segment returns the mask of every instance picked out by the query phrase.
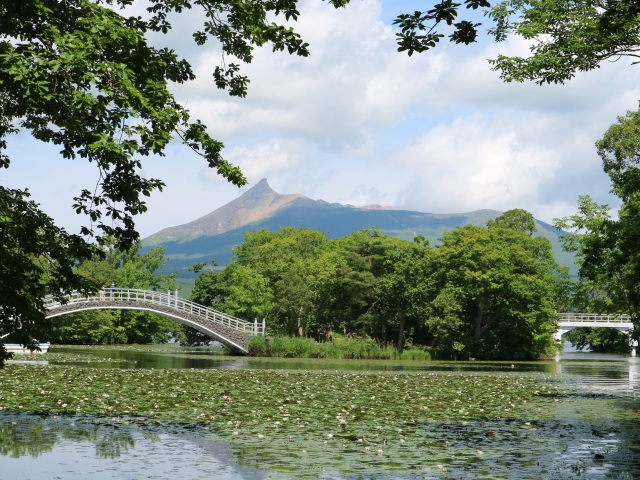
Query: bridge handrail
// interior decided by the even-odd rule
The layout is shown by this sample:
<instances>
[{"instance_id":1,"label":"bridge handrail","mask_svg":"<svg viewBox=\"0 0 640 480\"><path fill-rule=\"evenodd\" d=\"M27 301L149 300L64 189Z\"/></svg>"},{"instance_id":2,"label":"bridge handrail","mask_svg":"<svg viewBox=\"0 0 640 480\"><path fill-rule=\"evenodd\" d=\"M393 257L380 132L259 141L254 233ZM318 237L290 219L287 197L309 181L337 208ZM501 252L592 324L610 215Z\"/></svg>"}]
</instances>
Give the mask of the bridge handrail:
<instances>
[{"instance_id":1,"label":"bridge handrail","mask_svg":"<svg viewBox=\"0 0 640 480\"><path fill-rule=\"evenodd\" d=\"M573 313L570 312L566 313L558 313L559 318L559 322L570 322L593 323L632 323L631 316L627 314L603 314L581 313Z\"/></svg>"},{"instance_id":2,"label":"bridge handrail","mask_svg":"<svg viewBox=\"0 0 640 480\"><path fill-rule=\"evenodd\" d=\"M74 292L64 296L65 302L57 301L52 294L44 298L44 306L48 310L70 304L78 304L99 301L128 301L152 304L162 306L167 306L183 312L191 314L203 319L209 320L219 324L255 335L264 334L264 322L247 322L238 318L179 297L176 293L167 293L147 290L119 288L106 288L101 290L95 295L90 295L80 292Z\"/></svg>"}]
</instances>

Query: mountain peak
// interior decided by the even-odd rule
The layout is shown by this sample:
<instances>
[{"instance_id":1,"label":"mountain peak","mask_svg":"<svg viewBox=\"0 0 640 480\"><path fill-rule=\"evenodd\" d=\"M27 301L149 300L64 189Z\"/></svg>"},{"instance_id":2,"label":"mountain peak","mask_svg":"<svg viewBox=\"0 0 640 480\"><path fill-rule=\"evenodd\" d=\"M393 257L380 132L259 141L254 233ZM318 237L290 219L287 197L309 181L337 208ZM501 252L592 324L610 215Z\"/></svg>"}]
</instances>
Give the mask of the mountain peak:
<instances>
[{"instance_id":1,"label":"mountain peak","mask_svg":"<svg viewBox=\"0 0 640 480\"><path fill-rule=\"evenodd\" d=\"M218 235L271 216L278 210L298 199L307 199L301 195L280 195L271 188L265 177L240 196L234 200L206 215L189 223L174 227L166 228L143 240L144 246L151 246L170 241L187 241L198 237Z\"/></svg>"},{"instance_id":2,"label":"mountain peak","mask_svg":"<svg viewBox=\"0 0 640 480\"><path fill-rule=\"evenodd\" d=\"M247 192L254 192L262 194L263 193L276 193L269 185L267 180L266 178L262 178L259 182L249 189Z\"/></svg>"},{"instance_id":3,"label":"mountain peak","mask_svg":"<svg viewBox=\"0 0 640 480\"><path fill-rule=\"evenodd\" d=\"M236 201L240 201L245 204L245 207L250 206L257 206L258 204L272 200L280 195L271 188L265 177L256 184L240 196Z\"/></svg>"}]
</instances>

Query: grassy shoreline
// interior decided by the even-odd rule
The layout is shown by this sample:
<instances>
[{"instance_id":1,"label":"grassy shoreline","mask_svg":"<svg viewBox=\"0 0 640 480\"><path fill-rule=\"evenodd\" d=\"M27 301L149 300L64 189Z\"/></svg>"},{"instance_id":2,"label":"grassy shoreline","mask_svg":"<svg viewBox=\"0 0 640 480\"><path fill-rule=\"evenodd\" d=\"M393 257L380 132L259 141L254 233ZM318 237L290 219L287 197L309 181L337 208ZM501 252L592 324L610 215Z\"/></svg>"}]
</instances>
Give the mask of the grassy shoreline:
<instances>
[{"instance_id":1,"label":"grassy shoreline","mask_svg":"<svg viewBox=\"0 0 640 480\"><path fill-rule=\"evenodd\" d=\"M308 358L349 359L415 360L426 361L432 358L431 351L425 348L412 346L404 349L401 353L392 345L381 345L371 338L363 338L336 336L332 341L318 342L310 338L282 336L267 338L260 336L256 336L251 339L248 347L249 355L259 357Z\"/></svg>"}]
</instances>

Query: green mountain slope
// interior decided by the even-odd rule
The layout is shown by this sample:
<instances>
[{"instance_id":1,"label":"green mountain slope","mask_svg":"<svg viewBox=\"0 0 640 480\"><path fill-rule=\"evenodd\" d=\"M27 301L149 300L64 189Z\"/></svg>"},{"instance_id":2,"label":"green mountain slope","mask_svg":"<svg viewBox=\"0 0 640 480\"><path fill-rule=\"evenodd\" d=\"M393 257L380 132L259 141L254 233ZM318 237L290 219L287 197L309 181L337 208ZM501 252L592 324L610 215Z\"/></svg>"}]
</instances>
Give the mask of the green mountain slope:
<instances>
[{"instance_id":1,"label":"green mountain slope","mask_svg":"<svg viewBox=\"0 0 640 480\"><path fill-rule=\"evenodd\" d=\"M301 195L281 195L271 190L265 178L240 197L199 219L183 225L167 228L143 240L143 247L164 246L169 260L166 272L179 271L179 278L188 279L194 275L186 269L198 262L215 260L221 265L227 264L232 255L232 247L242 243L245 232L260 229L276 230L285 226L315 229L326 233L329 238L339 238L355 231L374 226L386 234L409 240L418 235L424 236L434 245L445 232L465 224L485 225L488 220L499 216L502 212L487 210L456 214L435 214L410 211L378 206L356 207L310 199ZM573 266L573 257L561 251L557 237L563 233L548 224L537 221L538 234L547 238L552 242L558 261L564 265Z\"/></svg>"}]
</instances>

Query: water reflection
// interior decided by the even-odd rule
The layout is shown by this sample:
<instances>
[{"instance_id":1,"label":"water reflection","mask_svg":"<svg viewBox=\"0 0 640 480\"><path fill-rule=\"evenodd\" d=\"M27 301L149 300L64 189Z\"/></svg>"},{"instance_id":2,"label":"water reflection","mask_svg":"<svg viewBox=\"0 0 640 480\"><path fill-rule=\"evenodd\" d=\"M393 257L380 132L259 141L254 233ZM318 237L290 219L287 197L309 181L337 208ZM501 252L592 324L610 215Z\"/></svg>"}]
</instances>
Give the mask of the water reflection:
<instances>
[{"instance_id":1,"label":"water reflection","mask_svg":"<svg viewBox=\"0 0 640 480\"><path fill-rule=\"evenodd\" d=\"M4 456L9 456L13 458L18 458L25 455L36 457L42 453L47 452L52 450L57 441L58 434L51 435L47 428L45 428L43 422L39 421L19 422L14 415L0 416L0 454Z\"/></svg>"},{"instance_id":2,"label":"water reflection","mask_svg":"<svg viewBox=\"0 0 640 480\"><path fill-rule=\"evenodd\" d=\"M113 420L85 417L40 416L24 414L9 414L0 412L0 478L14 480L32 478L71 478L94 479L117 478L165 478L198 479L211 478L212 472L221 480L249 479L262 479L267 475L263 472L238 466L225 443L212 440L204 433L176 426L142 426L127 424Z\"/></svg>"},{"instance_id":3,"label":"water reflection","mask_svg":"<svg viewBox=\"0 0 640 480\"><path fill-rule=\"evenodd\" d=\"M612 396L629 396L635 399L640 393L640 359L636 357L628 357L612 354L602 354L587 352L573 352L562 356L559 360L555 362L554 381L561 381L581 392L589 392Z\"/></svg>"},{"instance_id":4,"label":"water reflection","mask_svg":"<svg viewBox=\"0 0 640 480\"><path fill-rule=\"evenodd\" d=\"M49 351L54 354L48 357L49 363L100 368L147 369L228 369L305 370L376 371L458 371L462 372L487 371L531 371L555 373L553 362L486 362L476 361L462 362L429 361L355 360L271 358L221 356L220 350L195 349L190 351L186 349L158 351L146 351L142 349L120 348L111 348L61 347L55 346ZM57 353L78 356L78 361L71 361L67 358L56 360ZM86 358L96 357L96 361L92 362Z\"/></svg>"}]
</instances>

